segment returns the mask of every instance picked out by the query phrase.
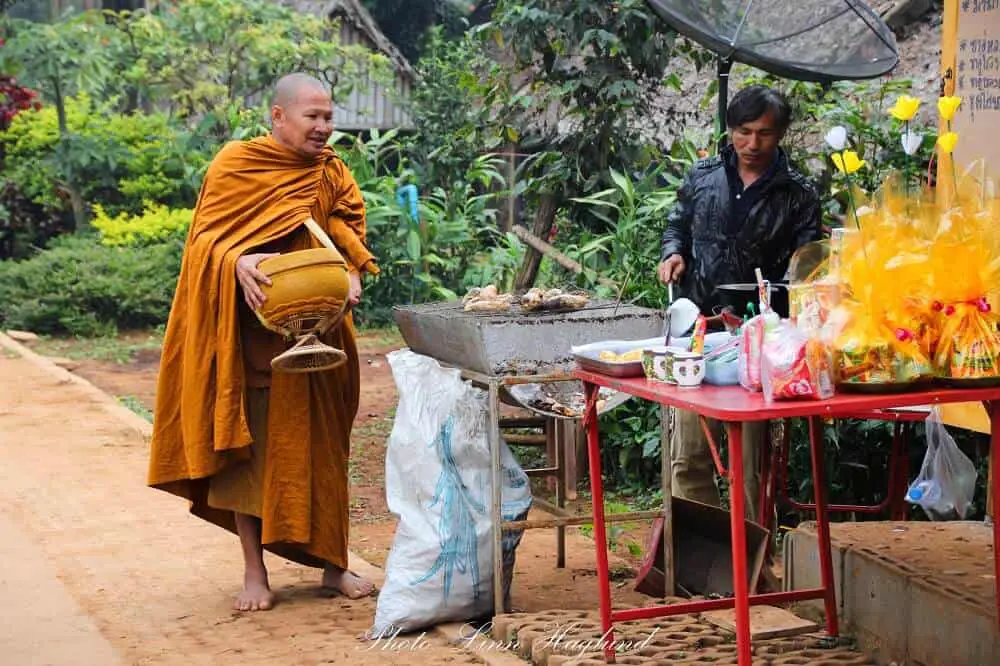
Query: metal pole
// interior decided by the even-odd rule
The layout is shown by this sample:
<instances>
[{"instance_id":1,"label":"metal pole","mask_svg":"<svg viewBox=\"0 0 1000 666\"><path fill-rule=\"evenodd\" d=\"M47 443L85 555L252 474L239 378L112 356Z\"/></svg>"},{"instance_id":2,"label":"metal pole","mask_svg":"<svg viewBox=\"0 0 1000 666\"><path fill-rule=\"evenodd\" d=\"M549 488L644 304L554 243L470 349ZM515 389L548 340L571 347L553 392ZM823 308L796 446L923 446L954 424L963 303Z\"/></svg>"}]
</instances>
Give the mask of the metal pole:
<instances>
[{"instance_id":1,"label":"metal pole","mask_svg":"<svg viewBox=\"0 0 1000 666\"><path fill-rule=\"evenodd\" d=\"M728 87L729 77L732 65L732 60L726 57L720 57L717 62L718 90L718 116L719 138L718 149L720 153L726 145L728 139L727 134L726 113L728 105Z\"/></svg>"},{"instance_id":2,"label":"metal pole","mask_svg":"<svg viewBox=\"0 0 1000 666\"><path fill-rule=\"evenodd\" d=\"M493 570L494 616L500 616L506 613L503 589L503 562L502 539L503 520L502 509L502 475L501 470L499 416L499 391L498 382L491 378L488 385L488 410L489 414L488 439L491 461L491 516L493 524Z\"/></svg>"}]
</instances>

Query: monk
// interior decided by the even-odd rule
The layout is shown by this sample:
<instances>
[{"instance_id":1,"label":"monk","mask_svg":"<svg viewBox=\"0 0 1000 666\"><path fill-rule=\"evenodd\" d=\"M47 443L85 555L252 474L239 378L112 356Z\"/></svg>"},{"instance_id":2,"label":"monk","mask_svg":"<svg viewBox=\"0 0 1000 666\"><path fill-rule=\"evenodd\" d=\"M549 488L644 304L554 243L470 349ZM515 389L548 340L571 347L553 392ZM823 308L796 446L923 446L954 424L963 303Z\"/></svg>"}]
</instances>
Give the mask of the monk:
<instances>
[{"instance_id":1,"label":"monk","mask_svg":"<svg viewBox=\"0 0 1000 666\"><path fill-rule=\"evenodd\" d=\"M289 347L287 341L263 327L252 311L266 300L259 283L269 283L257 264L274 254L321 246L302 224L310 217L323 226L346 260L350 275L349 308L360 303L363 274L377 274L379 269L366 245L365 206L355 179L326 143L333 132L331 96L319 80L303 74L290 74L276 83L271 111L272 132L263 138L228 143L215 158L206 173L188 236L163 346L150 456L148 485L190 500L191 513L239 535L245 563L244 585L233 606L240 611L269 610L275 603L263 557L264 549L300 564L323 569L322 587L354 599L371 594L375 587L348 570L348 466L350 434L359 403L359 366L351 313L321 340L346 352L348 363L332 370L300 374L271 372L270 360Z\"/></svg>"}]
</instances>

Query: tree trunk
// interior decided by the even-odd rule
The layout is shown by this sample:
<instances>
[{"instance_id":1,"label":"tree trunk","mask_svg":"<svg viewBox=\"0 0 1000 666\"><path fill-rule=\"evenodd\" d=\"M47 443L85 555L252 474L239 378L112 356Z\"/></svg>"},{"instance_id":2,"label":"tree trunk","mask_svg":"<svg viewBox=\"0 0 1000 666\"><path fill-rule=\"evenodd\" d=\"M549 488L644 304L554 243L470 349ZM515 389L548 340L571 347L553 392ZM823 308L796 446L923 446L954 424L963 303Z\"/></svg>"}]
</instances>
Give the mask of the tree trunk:
<instances>
[{"instance_id":1,"label":"tree trunk","mask_svg":"<svg viewBox=\"0 0 1000 666\"><path fill-rule=\"evenodd\" d=\"M75 233L86 233L90 228L89 221L89 217L87 213L86 204L82 194L78 186L74 185L66 185L65 190L69 196L74 220Z\"/></svg>"},{"instance_id":2,"label":"tree trunk","mask_svg":"<svg viewBox=\"0 0 1000 666\"><path fill-rule=\"evenodd\" d=\"M63 187L70 200L74 221L74 233L84 233L89 230L89 221L85 201L77 181L75 169L70 169L65 180ZM54 94L60 141L65 142L71 140L68 125L65 104L65 99L57 78L54 82Z\"/></svg>"},{"instance_id":3,"label":"tree trunk","mask_svg":"<svg viewBox=\"0 0 1000 666\"><path fill-rule=\"evenodd\" d=\"M540 196L539 205L531 232L535 236L542 239L547 239L555 218L558 206L556 196L552 194L544 194ZM543 255L534 248L529 245L523 262L515 278L514 285L514 290L525 290L531 288L535 282Z\"/></svg>"}]
</instances>

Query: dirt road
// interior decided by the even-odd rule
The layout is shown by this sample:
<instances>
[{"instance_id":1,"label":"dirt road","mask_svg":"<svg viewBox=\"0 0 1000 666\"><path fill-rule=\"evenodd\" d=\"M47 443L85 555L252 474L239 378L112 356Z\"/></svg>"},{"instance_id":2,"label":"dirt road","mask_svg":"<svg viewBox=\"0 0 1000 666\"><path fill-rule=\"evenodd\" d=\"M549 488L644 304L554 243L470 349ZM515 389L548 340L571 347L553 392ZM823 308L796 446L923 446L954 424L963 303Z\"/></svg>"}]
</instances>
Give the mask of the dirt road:
<instances>
[{"instance_id":1,"label":"dirt road","mask_svg":"<svg viewBox=\"0 0 1000 666\"><path fill-rule=\"evenodd\" d=\"M281 605L272 612L242 615L230 610L231 599L238 589L241 568L239 552L233 536L187 515L183 501L145 487L146 444L138 431L110 413L96 392L52 374L0 347L0 538L0 583L4 592L0 612L0 663L32 665L217 664L472 664L479 660L431 636L414 651L405 645L366 645L355 638L370 626L375 600L354 601L320 598L316 593L317 572L271 559L272 583L281 595Z\"/></svg>"}]
</instances>

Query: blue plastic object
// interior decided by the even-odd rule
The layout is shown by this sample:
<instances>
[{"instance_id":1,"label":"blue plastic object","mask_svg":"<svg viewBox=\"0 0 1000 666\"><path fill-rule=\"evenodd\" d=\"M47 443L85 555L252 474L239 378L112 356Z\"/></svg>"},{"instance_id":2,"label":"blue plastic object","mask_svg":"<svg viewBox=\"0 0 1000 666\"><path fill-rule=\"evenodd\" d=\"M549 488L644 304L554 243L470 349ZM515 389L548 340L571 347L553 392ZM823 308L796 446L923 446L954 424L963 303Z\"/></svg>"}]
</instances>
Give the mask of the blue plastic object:
<instances>
[{"instance_id":1,"label":"blue plastic object","mask_svg":"<svg viewBox=\"0 0 1000 666\"><path fill-rule=\"evenodd\" d=\"M419 221L419 214L418 207L419 193L417 187L411 183L398 188L396 192L396 201L401 207L408 208L408 212L411 220L415 222Z\"/></svg>"}]
</instances>

